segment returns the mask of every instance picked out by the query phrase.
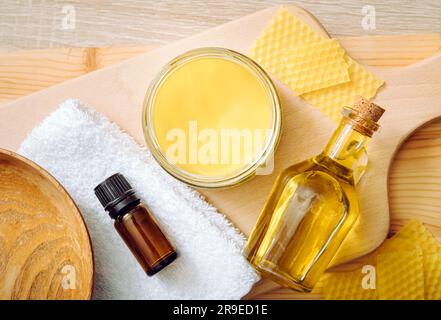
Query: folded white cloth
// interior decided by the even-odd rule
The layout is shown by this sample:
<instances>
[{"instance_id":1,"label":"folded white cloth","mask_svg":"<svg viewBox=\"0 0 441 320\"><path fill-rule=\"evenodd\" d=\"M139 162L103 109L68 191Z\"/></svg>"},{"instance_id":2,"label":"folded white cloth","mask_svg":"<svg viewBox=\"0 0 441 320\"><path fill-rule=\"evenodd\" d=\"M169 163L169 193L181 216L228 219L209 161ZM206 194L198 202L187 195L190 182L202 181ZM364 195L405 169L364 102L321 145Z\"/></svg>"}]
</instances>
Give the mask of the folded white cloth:
<instances>
[{"instance_id":1,"label":"folded white cloth","mask_svg":"<svg viewBox=\"0 0 441 320\"><path fill-rule=\"evenodd\" d=\"M241 253L245 240L243 235L232 226L230 222L213 207L202 199L200 194L168 175L155 161L148 150L137 145L131 137L121 131L118 126L93 109L86 106L77 100L68 100L31 132L21 146L19 152L45 168L63 184L81 210L90 233L95 255L95 285L94 298L99 299L239 299L249 292L258 277ZM116 171L126 176L143 201L152 212L162 228L176 246L180 255L176 261L153 277L146 275L114 229L112 221L95 196L93 188Z\"/></svg>"}]
</instances>

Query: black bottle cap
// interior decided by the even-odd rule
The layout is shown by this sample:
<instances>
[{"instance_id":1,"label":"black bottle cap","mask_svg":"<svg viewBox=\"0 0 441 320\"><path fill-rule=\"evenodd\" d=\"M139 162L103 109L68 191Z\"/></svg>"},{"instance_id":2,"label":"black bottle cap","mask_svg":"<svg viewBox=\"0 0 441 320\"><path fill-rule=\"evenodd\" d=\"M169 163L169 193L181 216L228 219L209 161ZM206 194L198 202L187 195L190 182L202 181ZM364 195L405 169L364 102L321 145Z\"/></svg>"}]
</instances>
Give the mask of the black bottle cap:
<instances>
[{"instance_id":1,"label":"black bottle cap","mask_svg":"<svg viewBox=\"0 0 441 320\"><path fill-rule=\"evenodd\" d=\"M140 203L140 199L136 195L134 190L132 187L122 174L116 173L108 178L104 181L94 188L95 194L106 211L108 211L111 218L114 219L119 215L124 214L124 208L131 204L136 202Z\"/></svg>"}]
</instances>

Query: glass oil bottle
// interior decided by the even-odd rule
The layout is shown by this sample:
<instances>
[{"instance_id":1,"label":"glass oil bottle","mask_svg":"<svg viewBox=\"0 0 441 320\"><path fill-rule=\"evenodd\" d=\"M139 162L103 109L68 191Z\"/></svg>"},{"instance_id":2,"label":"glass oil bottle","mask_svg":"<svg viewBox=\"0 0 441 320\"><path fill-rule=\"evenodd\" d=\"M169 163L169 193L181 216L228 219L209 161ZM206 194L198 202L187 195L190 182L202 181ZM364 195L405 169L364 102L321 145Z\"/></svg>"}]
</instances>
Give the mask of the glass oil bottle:
<instances>
[{"instance_id":1,"label":"glass oil bottle","mask_svg":"<svg viewBox=\"0 0 441 320\"><path fill-rule=\"evenodd\" d=\"M322 153L317 156L287 168L278 177L270 195L246 245L245 254L253 266L263 275L283 285L299 291L310 292L335 255L342 242L359 216L359 209L357 195L354 186L366 168L365 147L375 131L379 128L377 122L384 112L382 108L360 96L355 102L353 108L344 108L342 120Z\"/></svg>"}]
</instances>

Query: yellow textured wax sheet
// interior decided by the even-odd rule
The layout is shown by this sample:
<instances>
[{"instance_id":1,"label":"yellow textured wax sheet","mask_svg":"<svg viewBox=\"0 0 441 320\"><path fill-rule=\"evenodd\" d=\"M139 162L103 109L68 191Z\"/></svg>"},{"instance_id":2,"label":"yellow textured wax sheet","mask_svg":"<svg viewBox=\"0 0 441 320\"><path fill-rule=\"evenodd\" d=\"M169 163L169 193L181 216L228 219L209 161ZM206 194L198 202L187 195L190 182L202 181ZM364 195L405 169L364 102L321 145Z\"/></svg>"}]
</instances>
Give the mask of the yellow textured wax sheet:
<instances>
[{"instance_id":1,"label":"yellow textured wax sheet","mask_svg":"<svg viewBox=\"0 0 441 320\"><path fill-rule=\"evenodd\" d=\"M421 222L417 220L411 220L389 241L394 241L394 243L407 243L407 245L412 243L421 247L423 254L424 277L425 299L430 300L437 300L441 299L441 245L437 240Z\"/></svg>"},{"instance_id":2,"label":"yellow textured wax sheet","mask_svg":"<svg viewBox=\"0 0 441 320\"><path fill-rule=\"evenodd\" d=\"M379 299L386 300L424 300L424 275L423 256L421 248L417 246L415 249L408 251L396 251L378 255L377 260L377 287Z\"/></svg>"},{"instance_id":3,"label":"yellow textured wax sheet","mask_svg":"<svg viewBox=\"0 0 441 320\"><path fill-rule=\"evenodd\" d=\"M427 229L420 221L416 220L411 220L393 237L398 239L408 241L420 246L424 254L430 254L438 252L441 248L440 244L437 240Z\"/></svg>"},{"instance_id":4,"label":"yellow textured wax sheet","mask_svg":"<svg viewBox=\"0 0 441 320\"><path fill-rule=\"evenodd\" d=\"M376 265L378 255L396 251L408 251L413 250L419 243L418 239L416 242L405 238L398 237L397 238L395 234L392 238L385 240L381 246L371 253L359 259L360 264L371 264Z\"/></svg>"},{"instance_id":5,"label":"yellow textured wax sheet","mask_svg":"<svg viewBox=\"0 0 441 320\"><path fill-rule=\"evenodd\" d=\"M293 47L285 52L285 64L286 84L298 95L316 90L333 86L337 84L344 83L350 81L348 66L344 58L345 52L336 39L327 39Z\"/></svg>"},{"instance_id":6,"label":"yellow textured wax sheet","mask_svg":"<svg viewBox=\"0 0 441 320\"><path fill-rule=\"evenodd\" d=\"M256 41L250 51L249 56L262 66L267 71L286 84L285 66L284 61L284 54L287 49L307 43L318 41L325 38L300 19L294 16L286 9L282 7L263 32L263 33Z\"/></svg>"},{"instance_id":7,"label":"yellow textured wax sheet","mask_svg":"<svg viewBox=\"0 0 441 320\"><path fill-rule=\"evenodd\" d=\"M314 107L318 109L337 122L341 116L341 109L345 106L351 106L356 95L361 95L368 99L374 98L378 89L385 83L372 73L345 54L344 59L348 67L343 67L343 71L336 66L329 74L319 75L314 79L317 83L312 85L308 74L296 75L295 85L291 84L294 90L303 91L302 97ZM266 70L287 85L290 85L293 68L287 68L286 57L288 50L299 50L299 47L309 44L314 48L314 43L327 39L300 19L294 16L285 8L281 8L254 44L249 55ZM351 81L342 82L341 74L345 69ZM306 69L314 68L317 62L313 61L311 66L305 61L302 67ZM332 85L332 81L326 79L331 77L337 84ZM309 92L315 86L321 88ZM307 83L301 83L305 78ZM304 87L309 89L298 90ZM310 54L315 55L312 51Z\"/></svg>"},{"instance_id":8,"label":"yellow textured wax sheet","mask_svg":"<svg viewBox=\"0 0 441 320\"><path fill-rule=\"evenodd\" d=\"M425 300L441 300L441 249L439 252L431 254L425 254L423 258L424 268L425 294Z\"/></svg>"},{"instance_id":9,"label":"yellow textured wax sheet","mask_svg":"<svg viewBox=\"0 0 441 320\"><path fill-rule=\"evenodd\" d=\"M370 254L354 261L344 268L350 271L327 272L323 278L323 292L326 299L421 299L436 300L441 299L441 245L437 240L421 222L416 220L411 220L397 233L392 238L388 239L376 250ZM376 284L377 292L362 291L360 283L362 276L362 268L367 265L376 267ZM401 290L389 289L396 286Z\"/></svg>"},{"instance_id":10,"label":"yellow textured wax sheet","mask_svg":"<svg viewBox=\"0 0 441 320\"><path fill-rule=\"evenodd\" d=\"M362 273L362 268L356 270L347 272L332 272L327 274L323 279L323 293L326 300L373 300L377 299L377 290L368 287L363 289L362 281L366 274Z\"/></svg>"},{"instance_id":11,"label":"yellow textured wax sheet","mask_svg":"<svg viewBox=\"0 0 441 320\"><path fill-rule=\"evenodd\" d=\"M321 111L334 120L339 121L341 117L341 111L344 106L352 106L354 99L358 94L368 99L374 98L379 88L383 85L384 81L375 76L374 74L348 56L346 54L345 59L349 67L348 72L351 81L326 88L303 94L302 97L314 107Z\"/></svg>"}]
</instances>

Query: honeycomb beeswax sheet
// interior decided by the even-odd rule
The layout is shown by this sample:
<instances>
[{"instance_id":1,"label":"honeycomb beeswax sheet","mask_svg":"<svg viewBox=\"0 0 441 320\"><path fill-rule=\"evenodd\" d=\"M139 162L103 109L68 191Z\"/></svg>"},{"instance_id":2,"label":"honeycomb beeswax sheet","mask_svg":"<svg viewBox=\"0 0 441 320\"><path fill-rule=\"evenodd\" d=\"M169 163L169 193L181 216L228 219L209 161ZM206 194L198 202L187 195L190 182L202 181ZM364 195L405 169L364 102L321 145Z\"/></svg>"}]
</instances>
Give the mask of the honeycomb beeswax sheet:
<instances>
[{"instance_id":1,"label":"honeycomb beeswax sheet","mask_svg":"<svg viewBox=\"0 0 441 320\"><path fill-rule=\"evenodd\" d=\"M294 92L299 95L305 93L333 86L337 84L344 83L350 81L348 70L348 65L344 58L345 52L336 39L324 39L326 40L317 41L294 47L286 51L285 56L285 71L287 78L287 83Z\"/></svg>"},{"instance_id":2,"label":"honeycomb beeswax sheet","mask_svg":"<svg viewBox=\"0 0 441 320\"><path fill-rule=\"evenodd\" d=\"M330 300L373 300L377 299L377 289L367 289L362 286L362 278L366 275L358 269L353 271L339 272L334 272L329 274L324 278L323 283L325 299Z\"/></svg>"},{"instance_id":3,"label":"honeycomb beeswax sheet","mask_svg":"<svg viewBox=\"0 0 441 320\"><path fill-rule=\"evenodd\" d=\"M294 16L286 8L281 8L254 44L250 51L249 56L262 66L266 70L285 84L289 86L290 79L289 72L287 72L286 53L291 49L295 50L301 46L311 44L327 39L314 30L299 18ZM344 58L348 68L349 81L333 85L331 85L332 81L327 84L332 86L304 93L302 97L315 108L321 111L337 122L340 118L340 112L342 107L352 105L355 96L360 95L370 99L374 97L378 89L383 85L383 81L368 70L345 54ZM326 77L337 79L342 71L336 67L333 71L339 74L327 74ZM315 81L322 84L328 81L319 78ZM306 86L297 80L296 87ZM307 69L312 67L305 63L304 66Z\"/></svg>"},{"instance_id":4,"label":"honeycomb beeswax sheet","mask_svg":"<svg viewBox=\"0 0 441 320\"><path fill-rule=\"evenodd\" d=\"M404 251L400 250L378 255L377 260L377 286L379 300L424 300L424 276L423 257L421 248L417 246L414 250Z\"/></svg>"},{"instance_id":5,"label":"honeycomb beeswax sheet","mask_svg":"<svg viewBox=\"0 0 441 320\"><path fill-rule=\"evenodd\" d=\"M423 256L424 272L425 294L425 300L441 300L441 249L439 252L431 254L427 254Z\"/></svg>"},{"instance_id":6,"label":"honeycomb beeswax sheet","mask_svg":"<svg viewBox=\"0 0 441 320\"><path fill-rule=\"evenodd\" d=\"M384 82L369 71L363 66L359 64L347 55L346 54L345 59L349 67L348 71L351 81L326 88L303 94L302 97L313 106L324 113L335 121L339 121L341 117L341 111L343 107L352 105L355 97L358 95L362 96L368 99L372 99Z\"/></svg>"},{"instance_id":7,"label":"honeycomb beeswax sheet","mask_svg":"<svg viewBox=\"0 0 441 320\"><path fill-rule=\"evenodd\" d=\"M287 79L284 58L285 52L290 48L309 43L319 41L325 39L324 37L310 27L300 19L294 16L286 8L281 8L276 15L265 29L260 37L256 41L250 51L249 56L262 66L266 70L280 80L285 83Z\"/></svg>"},{"instance_id":8,"label":"honeycomb beeswax sheet","mask_svg":"<svg viewBox=\"0 0 441 320\"><path fill-rule=\"evenodd\" d=\"M350 271L327 272L323 278L323 291L326 299L419 299L436 300L441 299L441 246L437 240L421 222L416 220L411 220L397 233L392 238L388 239L376 250L370 254L356 260ZM364 276L363 267L370 266L375 268L375 274L376 290L367 290L362 287L362 280Z\"/></svg>"}]
</instances>

